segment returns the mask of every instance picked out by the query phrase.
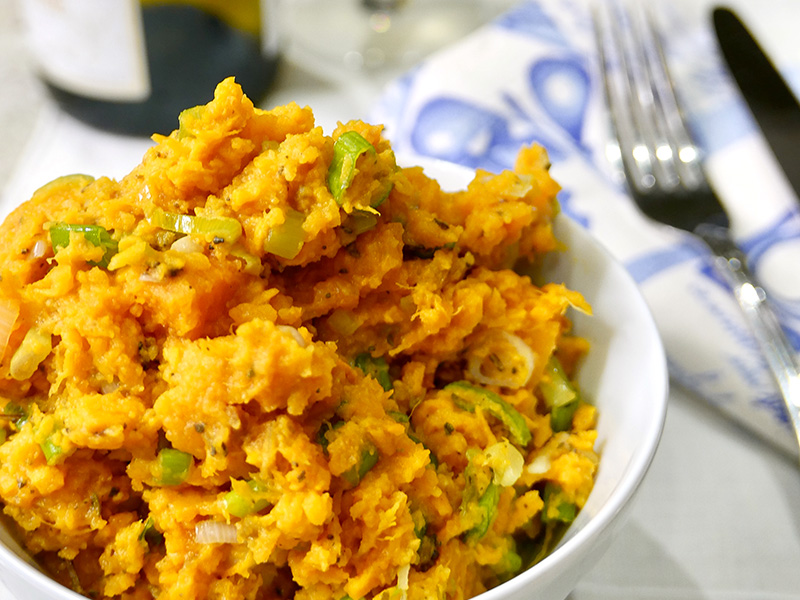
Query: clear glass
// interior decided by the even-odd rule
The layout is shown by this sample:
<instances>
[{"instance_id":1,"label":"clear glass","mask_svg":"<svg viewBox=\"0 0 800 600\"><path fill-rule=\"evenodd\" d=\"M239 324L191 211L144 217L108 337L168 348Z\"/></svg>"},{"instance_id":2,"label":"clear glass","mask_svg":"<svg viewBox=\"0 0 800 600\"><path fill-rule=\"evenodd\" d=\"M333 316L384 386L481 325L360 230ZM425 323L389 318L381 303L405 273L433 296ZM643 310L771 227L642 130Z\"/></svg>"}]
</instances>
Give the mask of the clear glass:
<instances>
[{"instance_id":1,"label":"clear glass","mask_svg":"<svg viewBox=\"0 0 800 600\"><path fill-rule=\"evenodd\" d=\"M497 15L513 3L509 0L283 0L280 8L281 34L285 54L295 62L325 76L335 75L344 71L370 71L411 66L432 52L461 38Z\"/></svg>"}]
</instances>

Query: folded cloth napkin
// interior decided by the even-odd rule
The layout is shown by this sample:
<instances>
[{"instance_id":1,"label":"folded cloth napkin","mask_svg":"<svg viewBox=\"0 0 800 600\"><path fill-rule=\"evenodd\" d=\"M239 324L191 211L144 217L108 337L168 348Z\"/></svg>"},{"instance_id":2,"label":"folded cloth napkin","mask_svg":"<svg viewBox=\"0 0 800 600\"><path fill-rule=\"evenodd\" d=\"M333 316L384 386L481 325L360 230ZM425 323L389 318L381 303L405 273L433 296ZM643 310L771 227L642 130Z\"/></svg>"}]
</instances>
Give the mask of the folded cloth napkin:
<instances>
[{"instance_id":1,"label":"folded cloth napkin","mask_svg":"<svg viewBox=\"0 0 800 600\"><path fill-rule=\"evenodd\" d=\"M431 57L387 88L370 118L383 124L397 152L408 156L429 157L496 172L512 166L519 147L535 142L547 147L552 163L552 172L563 188L559 196L563 211L594 234L635 278L651 308L665 344L673 381L688 388L790 454L798 452L778 391L730 290L716 272L707 248L694 237L650 222L640 214L609 167L604 151L610 132L594 38L591 7L577 0L532 0L521 3L500 18ZM707 170L731 215L735 237L748 256L751 269L761 278L792 344L800 348L800 278L794 276L800 263L800 217L796 198L779 172L719 56L706 3L690 0L652 3L666 45L666 51L690 127L705 153ZM753 13L740 1L745 17Z\"/></svg>"}]
</instances>

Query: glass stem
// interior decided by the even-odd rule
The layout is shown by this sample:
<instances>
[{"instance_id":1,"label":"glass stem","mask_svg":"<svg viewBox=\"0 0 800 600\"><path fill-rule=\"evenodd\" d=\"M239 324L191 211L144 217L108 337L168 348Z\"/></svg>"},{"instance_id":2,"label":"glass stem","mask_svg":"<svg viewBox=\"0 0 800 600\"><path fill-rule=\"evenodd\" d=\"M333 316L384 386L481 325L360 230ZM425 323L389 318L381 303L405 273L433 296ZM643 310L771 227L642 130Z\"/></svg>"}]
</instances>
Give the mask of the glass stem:
<instances>
[{"instance_id":1,"label":"glass stem","mask_svg":"<svg viewBox=\"0 0 800 600\"><path fill-rule=\"evenodd\" d=\"M369 11L381 11L388 12L398 10L407 0L361 0L362 6Z\"/></svg>"}]
</instances>

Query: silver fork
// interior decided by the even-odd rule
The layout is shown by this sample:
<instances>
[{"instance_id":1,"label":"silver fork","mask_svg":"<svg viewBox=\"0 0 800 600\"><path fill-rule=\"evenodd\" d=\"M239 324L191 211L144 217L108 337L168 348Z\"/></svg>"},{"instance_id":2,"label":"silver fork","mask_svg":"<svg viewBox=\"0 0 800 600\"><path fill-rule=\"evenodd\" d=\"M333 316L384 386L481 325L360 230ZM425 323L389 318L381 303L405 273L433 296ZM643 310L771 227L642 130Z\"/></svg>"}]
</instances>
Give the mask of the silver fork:
<instances>
[{"instance_id":1,"label":"silver fork","mask_svg":"<svg viewBox=\"0 0 800 600\"><path fill-rule=\"evenodd\" d=\"M646 0L624 4L614 0L602 0L594 5L595 34L607 101L616 140L608 147L610 161L624 176L631 195L642 212L655 221L693 233L705 242L714 254L716 267L729 284L759 345L784 400L788 418L800 446L800 375L795 351L786 338L767 300L767 294L748 270L744 254L731 239L728 217L704 174L701 154L685 127L670 75L664 50Z\"/></svg>"}]
</instances>

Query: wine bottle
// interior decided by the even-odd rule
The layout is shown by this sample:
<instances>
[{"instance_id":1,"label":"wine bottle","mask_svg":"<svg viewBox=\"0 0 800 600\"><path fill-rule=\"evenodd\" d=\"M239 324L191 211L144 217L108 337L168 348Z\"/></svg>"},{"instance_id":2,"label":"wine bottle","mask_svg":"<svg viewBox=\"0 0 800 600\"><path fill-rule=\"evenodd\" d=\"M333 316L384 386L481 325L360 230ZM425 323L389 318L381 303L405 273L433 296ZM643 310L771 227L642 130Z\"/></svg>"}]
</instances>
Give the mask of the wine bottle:
<instances>
[{"instance_id":1,"label":"wine bottle","mask_svg":"<svg viewBox=\"0 0 800 600\"><path fill-rule=\"evenodd\" d=\"M279 55L274 23L274 0L59 0L20 0L19 5L38 72L52 96L66 112L92 125L115 132L136 135L167 134L177 127L177 116L183 109L210 101L217 83L232 75L255 102L263 97L275 76Z\"/></svg>"}]
</instances>

